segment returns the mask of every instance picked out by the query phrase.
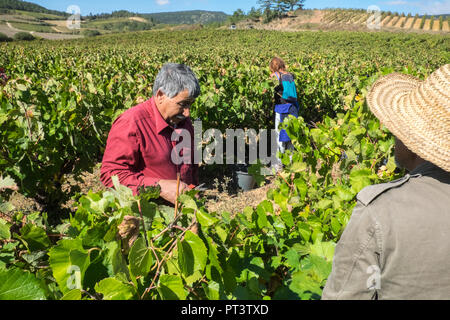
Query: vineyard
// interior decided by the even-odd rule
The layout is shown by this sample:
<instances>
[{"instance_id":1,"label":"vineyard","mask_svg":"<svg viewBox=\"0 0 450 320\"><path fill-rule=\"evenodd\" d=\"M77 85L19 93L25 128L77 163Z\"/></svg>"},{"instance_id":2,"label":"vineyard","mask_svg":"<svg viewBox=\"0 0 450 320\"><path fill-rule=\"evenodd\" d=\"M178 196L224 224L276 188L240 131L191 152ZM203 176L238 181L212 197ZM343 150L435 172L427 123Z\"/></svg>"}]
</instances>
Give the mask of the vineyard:
<instances>
[{"instance_id":1,"label":"vineyard","mask_svg":"<svg viewBox=\"0 0 450 320\"><path fill-rule=\"evenodd\" d=\"M380 76L397 71L423 78L450 60L450 38L444 35L346 32L320 32L284 33L256 30L201 30L167 32L151 31L78 40L0 43L0 67L4 69L5 76L0 85L0 299L104 300L229 300L319 299L331 269L334 248L351 215L359 191L366 186L395 179L404 174L396 168L393 156L393 137L368 110L365 99L368 88ZM84 172L92 171L101 160L111 124L120 113L150 97L155 76L163 64L170 61L189 65L199 78L202 92L192 107L192 118L202 120L203 129L273 129L273 88L276 84L270 79L268 64L273 55L281 56L295 76L300 101L300 117L286 120L284 125L296 149L283 155L284 170L275 177L274 185L256 207L247 207L240 212L208 212L202 193L191 191L179 197L180 205L177 209L160 204L158 188L147 188L137 196L116 180L114 189L81 194L76 188L61 188L69 174L79 179ZM8 200L14 192L38 202L43 210L29 212L14 208ZM225 173L228 165L213 164L204 169L200 182L208 182L210 172ZM126 216L135 216L140 224L129 223L126 230L117 229ZM266 178L259 175L260 163L249 168L262 186ZM68 211L62 208L71 198L75 203ZM134 231L132 237L121 238L123 231Z\"/></svg>"}]
</instances>

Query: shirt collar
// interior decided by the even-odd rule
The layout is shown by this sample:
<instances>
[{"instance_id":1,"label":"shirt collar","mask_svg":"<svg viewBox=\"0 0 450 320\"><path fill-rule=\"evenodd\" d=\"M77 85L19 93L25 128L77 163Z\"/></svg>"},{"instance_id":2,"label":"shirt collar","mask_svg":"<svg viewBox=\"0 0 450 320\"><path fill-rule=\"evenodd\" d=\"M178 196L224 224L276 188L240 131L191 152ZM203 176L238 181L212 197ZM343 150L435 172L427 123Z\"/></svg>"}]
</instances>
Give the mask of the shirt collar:
<instances>
[{"instance_id":1,"label":"shirt collar","mask_svg":"<svg viewBox=\"0 0 450 320\"><path fill-rule=\"evenodd\" d=\"M424 176L425 175L429 175L436 172L442 171L444 170L437 166L432 163L427 161L428 162L425 162L416 167L410 174L411 176L416 175L420 175Z\"/></svg>"},{"instance_id":2,"label":"shirt collar","mask_svg":"<svg viewBox=\"0 0 450 320\"><path fill-rule=\"evenodd\" d=\"M171 127L170 126L164 119L160 113L158 109L154 100L154 97L153 97L148 101L150 102L150 106L151 112L154 117L155 120L156 130L158 134L161 134L162 131L169 127L170 129Z\"/></svg>"}]
</instances>

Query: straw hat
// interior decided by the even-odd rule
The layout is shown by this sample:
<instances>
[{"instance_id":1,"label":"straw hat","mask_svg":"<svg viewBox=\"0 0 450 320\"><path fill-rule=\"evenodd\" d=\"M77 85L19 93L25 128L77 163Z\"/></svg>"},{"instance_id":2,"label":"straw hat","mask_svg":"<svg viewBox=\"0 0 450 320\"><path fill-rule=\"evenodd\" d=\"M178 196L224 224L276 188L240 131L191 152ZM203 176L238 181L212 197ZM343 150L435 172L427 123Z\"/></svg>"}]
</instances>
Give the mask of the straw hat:
<instances>
[{"instance_id":1,"label":"straw hat","mask_svg":"<svg viewBox=\"0 0 450 320\"><path fill-rule=\"evenodd\" d=\"M424 81L405 74L395 73L385 76L376 81L367 96L367 102L372 112L385 126L413 152L428 161L433 163L446 171L450 173L450 64L446 64L434 72Z\"/></svg>"}]
</instances>

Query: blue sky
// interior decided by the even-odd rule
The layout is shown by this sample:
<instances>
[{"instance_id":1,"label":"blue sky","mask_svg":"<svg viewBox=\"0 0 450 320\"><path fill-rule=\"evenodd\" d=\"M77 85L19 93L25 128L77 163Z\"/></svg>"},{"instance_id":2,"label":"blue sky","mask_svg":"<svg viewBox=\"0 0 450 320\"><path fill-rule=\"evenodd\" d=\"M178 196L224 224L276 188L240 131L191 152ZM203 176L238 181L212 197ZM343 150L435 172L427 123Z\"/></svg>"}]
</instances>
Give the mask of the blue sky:
<instances>
[{"instance_id":1,"label":"blue sky","mask_svg":"<svg viewBox=\"0 0 450 320\"><path fill-rule=\"evenodd\" d=\"M80 8L82 16L91 13L100 13L105 12L109 13L116 10L127 10L142 13L165 12L187 10L201 10L222 11L231 15L236 9L240 8L247 12L253 7L258 7L257 0L129 0L125 1L121 0L27 0L43 6L49 9L64 11L71 5L76 5ZM352 0L333 0L329 1L319 0L305 0L305 9L342 8L355 8L366 9L373 4L385 11L402 12L416 14L446 14L450 13L450 0L426 0L422 1L410 0L362 0L358 1Z\"/></svg>"}]
</instances>

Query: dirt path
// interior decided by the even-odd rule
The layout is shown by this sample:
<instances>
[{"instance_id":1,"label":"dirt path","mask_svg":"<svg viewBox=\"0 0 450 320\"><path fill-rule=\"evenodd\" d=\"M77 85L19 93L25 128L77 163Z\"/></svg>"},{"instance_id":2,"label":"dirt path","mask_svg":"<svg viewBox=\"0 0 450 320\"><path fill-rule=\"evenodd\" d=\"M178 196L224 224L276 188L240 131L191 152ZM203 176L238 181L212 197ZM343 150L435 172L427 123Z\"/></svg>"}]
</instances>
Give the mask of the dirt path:
<instances>
[{"instance_id":1,"label":"dirt path","mask_svg":"<svg viewBox=\"0 0 450 320\"><path fill-rule=\"evenodd\" d=\"M138 22L148 23L149 22L145 19L140 17L130 17L129 20L137 21Z\"/></svg>"},{"instance_id":2,"label":"dirt path","mask_svg":"<svg viewBox=\"0 0 450 320\"><path fill-rule=\"evenodd\" d=\"M66 27L67 25L67 21L65 20L43 20L45 23L53 25L59 27Z\"/></svg>"},{"instance_id":3,"label":"dirt path","mask_svg":"<svg viewBox=\"0 0 450 320\"><path fill-rule=\"evenodd\" d=\"M206 191L204 195L208 200L205 206L210 212L221 212L225 211L231 213L242 212L245 207L249 206L254 208L267 198L267 191L272 188L275 188L275 179L272 177L267 180L266 185L249 191L240 191L235 195L230 195L225 192L219 192L216 190L210 190Z\"/></svg>"},{"instance_id":4,"label":"dirt path","mask_svg":"<svg viewBox=\"0 0 450 320\"><path fill-rule=\"evenodd\" d=\"M1 24L0 27L0 33L2 33L9 37L13 37L17 32L11 29L9 26Z\"/></svg>"},{"instance_id":5,"label":"dirt path","mask_svg":"<svg viewBox=\"0 0 450 320\"><path fill-rule=\"evenodd\" d=\"M14 27L8 22L6 22L7 25L11 30L17 32L15 33L19 32L22 32L22 30L17 29Z\"/></svg>"},{"instance_id":6,"label":"dirt path","mask_svg":"<svg viewBox=\"0 0 450 320\"><path fill-rule=\"evenodd\" d=\"M8 36L11 37L15 35L16 33L21 32L27 32L33 35L34 36L42 38L49 40L65 40L82 38L82 36L78 35L64 34L59 30L54 27L53 26L53 30L61 33L44 33L32 31L28 31L20 30L15 28L8 22L6 22L7 28L2 28L2 25L0 25L0 32L4 33ZM10 31L5 31L8 30Z\"/></svg>"},{"instance_id":7,"label":"dirt path","mask_svg":"<svg viewBox=\"0 0 450 320\"><path fill-rule=\"evenodd\" d=\"M323 18L324 18L325 13L323 12L325 11L317 10L313 12L315 13L314 14L312 18L311 18L309 22L312 23L321 23Z\"/></svg>"}]
</instances>

